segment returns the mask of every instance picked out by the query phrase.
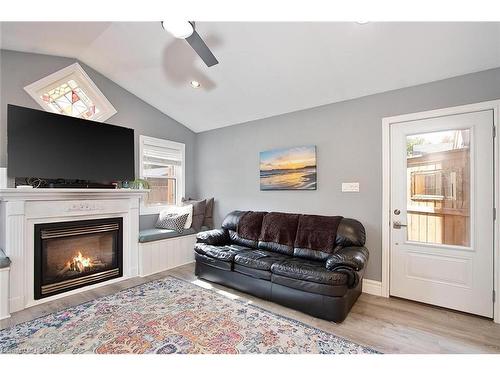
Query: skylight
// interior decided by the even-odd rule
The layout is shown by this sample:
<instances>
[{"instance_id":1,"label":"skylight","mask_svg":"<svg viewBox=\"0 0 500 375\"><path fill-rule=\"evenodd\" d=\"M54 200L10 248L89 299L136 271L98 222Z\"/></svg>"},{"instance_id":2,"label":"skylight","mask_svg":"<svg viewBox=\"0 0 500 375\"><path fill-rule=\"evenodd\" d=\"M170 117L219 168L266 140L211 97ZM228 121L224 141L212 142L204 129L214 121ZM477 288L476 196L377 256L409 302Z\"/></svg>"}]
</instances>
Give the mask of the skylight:
<instances>
[{"instance_id":1,"label":"skylight","mask_svg":"<svg viewBox=\"0 0 500 375\"><path fill-rule=\"evenodd\" d=\"M80 118L103 122L116 113L115 109L78 63L75 63L25 87L25 89L41 107L47 111Z\"/></svg>"}]
</instances>

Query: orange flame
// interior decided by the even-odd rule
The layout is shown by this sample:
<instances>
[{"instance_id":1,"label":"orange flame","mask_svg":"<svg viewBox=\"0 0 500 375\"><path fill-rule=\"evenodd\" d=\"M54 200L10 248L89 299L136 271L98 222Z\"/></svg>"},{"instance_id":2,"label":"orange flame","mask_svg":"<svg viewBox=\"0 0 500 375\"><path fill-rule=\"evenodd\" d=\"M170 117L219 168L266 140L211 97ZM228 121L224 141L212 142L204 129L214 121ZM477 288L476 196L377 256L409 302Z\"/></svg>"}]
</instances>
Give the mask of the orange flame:
<instances>
[{"instance_id":1,"label":"orange flame","mask_svg":"<svg viewBox=\"0 0 500 375\"><path fill-rule=\"evenodd\" d=\"M79 271L77 272L82 272L91 267L92 267L92 263L91 258L87 257L84 257L80 251L79 251L77 256L73 257L73 259L67 263L67 266L72 270Z\"/></svg>"}]
</instances>

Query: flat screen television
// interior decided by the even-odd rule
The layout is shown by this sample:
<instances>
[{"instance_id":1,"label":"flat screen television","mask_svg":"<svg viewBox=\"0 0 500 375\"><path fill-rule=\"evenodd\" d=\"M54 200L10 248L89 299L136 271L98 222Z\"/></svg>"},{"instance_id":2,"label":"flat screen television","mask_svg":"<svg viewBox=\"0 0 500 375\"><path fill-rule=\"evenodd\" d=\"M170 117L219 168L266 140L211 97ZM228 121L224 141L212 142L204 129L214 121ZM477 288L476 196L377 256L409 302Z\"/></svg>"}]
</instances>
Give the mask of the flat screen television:
<instances>
[{"instance_id":1,"label":"flat screen television","mask_svg":"<svg viewBox=\"0 0 500 375\"><path fill-rule=\"evenodd\" d=\"M8 105L7 120L8 125L7 138L7 144L8 160L7 169L9 177L35 177L45 179L81 180L96 182L127 181L135 179L134 166L134 133L132 129L31 109L13 105Z\"/></svg>"}]
</instances>

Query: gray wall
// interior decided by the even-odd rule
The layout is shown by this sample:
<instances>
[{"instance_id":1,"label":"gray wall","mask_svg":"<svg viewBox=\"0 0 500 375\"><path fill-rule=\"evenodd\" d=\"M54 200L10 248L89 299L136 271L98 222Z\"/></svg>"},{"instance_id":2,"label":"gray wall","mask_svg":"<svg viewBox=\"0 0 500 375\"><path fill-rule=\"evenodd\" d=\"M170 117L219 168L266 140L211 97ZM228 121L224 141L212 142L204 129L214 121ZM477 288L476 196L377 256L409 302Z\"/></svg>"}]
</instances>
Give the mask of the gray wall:
<instances>
[{"instance_id":1,"label":"gray wall","mask_svg":"<svg viewBox=\"0 0 500 375\"><path fill-rule=\"evenodd\" d=\"M394 91L278 116L197 134L149 105L83 63L81 65L119 112L106 122L135 129L137 139L142 134L186 143L186 195L202 197L216 196L215 208L216 224L220 223L225 214L235 209L270 210L324 214L338 214L359 219L366 226L371 257L366 276L375 280L381 280L381 170L381 119L384 117L500 98L500 68ZM10 103L38 109L38 104L22 89L27 85L76 61L68 58L0 50L0 166L6 166L6 104ZM276 148L307 144L316 145L318 161L318 191L259 192L259 151ZM341 182L360 181L361 193L340 193ZM136 148L136 173L138 170L138 152Z\"/></svg>"},{"instance_id":2,"label":"gray wall","mask_svg":"<svg viewBox=\"0 0 500 375\"><path fill-rule=\"evenodd\" d=\"M220 223L225 214L236 209L267 210L334 215L338 214L359 219L367 229L367 246L370 250L370 260L366 275L368 279L381 280L381 243L382 149L381 118L390 116L496 99L500 98L500 68L407 88L259 120L198 134L196 138L197 150L195 163L197 182L197 197L216 196L215 212L216 224ZM295 145L317 145L318 191L259 191L259 151ZM360 182L360 193L344 193L340 192L341 182Z\"/></svg>"},{"instance_id":3,"label":"gray wall","mask_svg":"<svg viewBox=\"0 0 500 375\"><path fill-rule=\"evenodd\" d=\"M194 153L195 133L176 121L159 111L107 78L83 63L79 62L90 77L116 109L117 113L106 121L108 123L135 129L136 143L136 176L139 172L138 165L138 141L139 135L146 135L186 143L186 196L193 195L194 189ZM75 62L76 60L62 57L18 52L6 50L0 50L0 57L1 62L0 111L0 166L4 168L7 164L6 146L7 104L14 104L41 110L39 105L25 92L24 87L46 76Z\"/></svg>"}]
</instances>

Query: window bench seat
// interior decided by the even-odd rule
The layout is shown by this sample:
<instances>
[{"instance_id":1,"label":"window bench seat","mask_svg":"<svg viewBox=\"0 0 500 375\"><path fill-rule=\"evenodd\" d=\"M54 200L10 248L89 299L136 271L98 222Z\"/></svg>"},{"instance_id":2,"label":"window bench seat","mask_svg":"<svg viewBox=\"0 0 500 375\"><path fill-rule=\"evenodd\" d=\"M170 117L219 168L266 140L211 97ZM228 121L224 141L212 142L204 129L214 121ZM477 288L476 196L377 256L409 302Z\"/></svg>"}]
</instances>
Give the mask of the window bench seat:
<instances>
[{"instance_id":1,"label":"window bench seat","mask_svg":"<svg viewBox=\"0 0 500 375\"><path fill-rule=\"evenodd\" d=\"M194 247L197 232L192 228L186 229L180 234L174 230L154 228L158 215L144 215L140 217L139 239L139 276L145 276L160 272L186 264L194 262ZM209 230L209 227L202 227L201 231Z\"/></svg>"}]
</instances>

